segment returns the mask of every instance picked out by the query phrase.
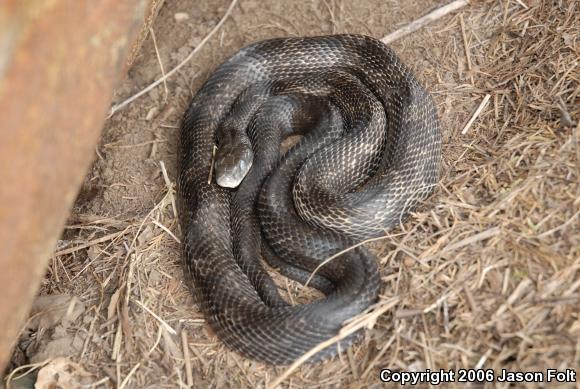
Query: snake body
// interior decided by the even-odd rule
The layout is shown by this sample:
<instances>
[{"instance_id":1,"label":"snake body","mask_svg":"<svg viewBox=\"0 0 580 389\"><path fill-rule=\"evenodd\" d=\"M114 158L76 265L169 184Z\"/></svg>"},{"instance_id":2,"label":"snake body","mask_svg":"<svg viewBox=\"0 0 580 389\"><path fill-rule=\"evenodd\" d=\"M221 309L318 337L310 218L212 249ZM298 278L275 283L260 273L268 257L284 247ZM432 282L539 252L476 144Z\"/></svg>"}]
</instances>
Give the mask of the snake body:
<instances>
[{"instance_id":1,"label":"snake body","mask_svg":"<svg viewBox=\"0 0 580 389\"><path fill-rule=\"evenodd\" d=\"M350 250L318 268L309 284L326 294L322 299L304 305L289 305L280 295L276 286L262 264L260 256L284 275L304 283L324 260L367 238L376 237L402 222L409 211L430 194L437 181L441 149L440 127L432 98L391 50L377 39L358 35L335 35L331 36L269 39L245 47L218 67L193 98L181 126L179 160L178 199L186 268L193 279L194 289L207 321L218 337L230 347L248 357L272 364L289 364L318 344L338 334L345 321L363 312L377 301L380 285L379 271L375 259L362 245ZM230 152L242 155L237 162L246 173L237 190L221 187L211 175L213 151L216 144L219 150L216 158L217 182L226 182L223 166ZM311 360L326 358L347 346L356 338L356 334L316 354ZM280 141L294 132L303 135L302 140L281 157L279 153Z\"/></svg>"}]
</instances>

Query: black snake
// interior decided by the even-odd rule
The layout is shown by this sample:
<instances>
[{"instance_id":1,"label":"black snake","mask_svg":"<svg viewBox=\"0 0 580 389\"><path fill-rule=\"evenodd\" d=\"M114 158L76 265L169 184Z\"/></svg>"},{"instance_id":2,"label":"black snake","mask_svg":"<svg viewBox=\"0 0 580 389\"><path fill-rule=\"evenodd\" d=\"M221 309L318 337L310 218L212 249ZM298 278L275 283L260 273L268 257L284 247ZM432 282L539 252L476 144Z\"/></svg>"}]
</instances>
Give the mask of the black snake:
<instances>
[{"instance_id":1,"label":"black snake","mask_svg":"<svg viewBox=\"0 0 580 389\"><path fill-rule=\"evenodd\" d=\"M364 311L378 299L380 280L376 261L363 246L355 248L324 265L314 275L310 284L323 292L327 297L304 305L289 305L279 294L276 286L262 265L260 257L289 278L304 282L322 261L364 239L381 235L388 229L401 223L408 212L431 193L437 181L441 149L440 129L434 104L430 96L390 49L378 40L360 35L335 35L318 37L272 39L253 44L241 50L217 68L194 97L185 115L181 128L178 189L180 220L184 234L185 264L192 278L199 303L210 325L220 339L232 348L249 357L272 364L290 363L318 344L336 335L345 321ZM296 133L303 135L302 140L281 157L279 150L282 139ZM318 353L312 360L335 355L339 344ZM244 178L237 190L221 187L211 175L213 159L218 180L221 185L235 186ZM344 349L356 336L341 340L340 348Z\"/></svg>"}]
</instances>

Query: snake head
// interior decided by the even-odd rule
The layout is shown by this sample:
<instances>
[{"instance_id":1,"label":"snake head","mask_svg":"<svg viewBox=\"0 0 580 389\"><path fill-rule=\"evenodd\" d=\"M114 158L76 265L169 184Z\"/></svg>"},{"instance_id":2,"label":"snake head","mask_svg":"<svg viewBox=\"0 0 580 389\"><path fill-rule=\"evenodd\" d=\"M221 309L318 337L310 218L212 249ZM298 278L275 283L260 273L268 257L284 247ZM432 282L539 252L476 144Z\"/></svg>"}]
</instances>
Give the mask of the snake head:
<instances>
[{"instance_id":1,"label":"snake head","mask_svg":"<svg viewBox=\"0 0 580 389\"><path fill-rule=\"evenodd\" d=\"M216 154L215 162L216 180L219 186L230 188L236 188L240 184L251 168L253 161L253 153L250 143L237 139L230 138L225 142L221 142Z\"/></svg>"}]
</instances>

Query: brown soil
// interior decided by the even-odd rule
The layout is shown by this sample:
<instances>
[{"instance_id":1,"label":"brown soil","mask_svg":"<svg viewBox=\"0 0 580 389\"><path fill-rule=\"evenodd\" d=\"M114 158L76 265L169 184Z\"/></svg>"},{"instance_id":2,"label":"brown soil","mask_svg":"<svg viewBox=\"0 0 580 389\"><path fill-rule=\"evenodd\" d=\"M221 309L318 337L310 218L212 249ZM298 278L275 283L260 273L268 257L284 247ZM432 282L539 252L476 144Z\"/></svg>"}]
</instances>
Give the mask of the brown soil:
<instances>
[{"instance_id":1,"label":"brown soil","mask_svg":"<svg viewBox=\"0 0 580 389\"><path fill-rule=\"evenodd\" d=\"M578 126L572 121L580 119L580 3L573 0L474 1L471 5L391 45L433 93L444 128L444 165L440 186L428 205L382 242L374 244L383 273L382 301L393 305L366 333L366 340L335 360L312 366L302 366L285 380L281 387L346 387L379 386L378 373L381 368L404 370L488 368L521 371L576 368L580 367L580 300L579 169ZM195 387L265 387L286 369L265 366L243 358L223 346L206 327L186 285L180 261L179 231L173 208L178 127L189 100L209 73L224 59L248 43L268 37L349 32L382 37L440 5L438 1L334 0L259 1L241 0L221 29L177 75L108 119L95 158L43 282L41 295L66 294L57 301L77 301L83 305L48 321L33 320L24 332L13 356L13 366L42 362L39 358L66 356L90 373L97 387L174 388L186 384L190 367ZM159 57L166 72L181 62L221 18L230 2L222 0L167 0L153 25ZM119 103L162 75L151 35L145 42L125 82L115 92ZM487 93L492 98L465 134L461 131ZM299 289L291 285L290 295Z\"/></svg>"}]
</instances>

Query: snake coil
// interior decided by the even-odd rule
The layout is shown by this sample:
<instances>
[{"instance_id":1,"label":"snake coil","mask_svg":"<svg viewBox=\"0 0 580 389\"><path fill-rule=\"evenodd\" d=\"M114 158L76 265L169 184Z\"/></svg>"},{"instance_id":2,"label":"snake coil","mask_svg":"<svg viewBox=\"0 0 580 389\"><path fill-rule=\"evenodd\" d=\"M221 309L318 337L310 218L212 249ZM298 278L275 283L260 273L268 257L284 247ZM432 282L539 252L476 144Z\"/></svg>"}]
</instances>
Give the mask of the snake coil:
<instances>
[{"instance_id":1,"label":"snake coil","mask_svg":"<svg viewBox=\"0 0 580 389\"><path fill-rule=\"evenodd\" d=\"M379 272L375 258L363 247L353 249L321 267L312 279L311 285L325 293L325 298L303 305L289 305L280 295L276 286L260 261L260 256L286 276L303 283L322 261L364 239L377 236L400 223L408 212L431 193L437 181L441 151L440 129L435 106L428 93L386 45L370 37L355 35L336 35L316 37L270 39L246 47L219 66L193 98L181 125L178 189L180 220L184 234L185 264L193 280L199 304L218 337L230 347L249 357L272 364L290 363L318 344L336 335L345 321L364 311L377 300L380 286ZM286 136L296 133L303 135L303 139L280 158L280 143ZM219 150L216 158L217 182L227 185L232 178L234 187L241 181L237 190L221 187L213 178L209 180L213 150L216 144ZM334 345L318 353L313 360L335 355L340 345ZM343 350L355 337L341 340ZM238 156L234 162L227 160L231 153Z\"/></svg>"}]
</instances>

